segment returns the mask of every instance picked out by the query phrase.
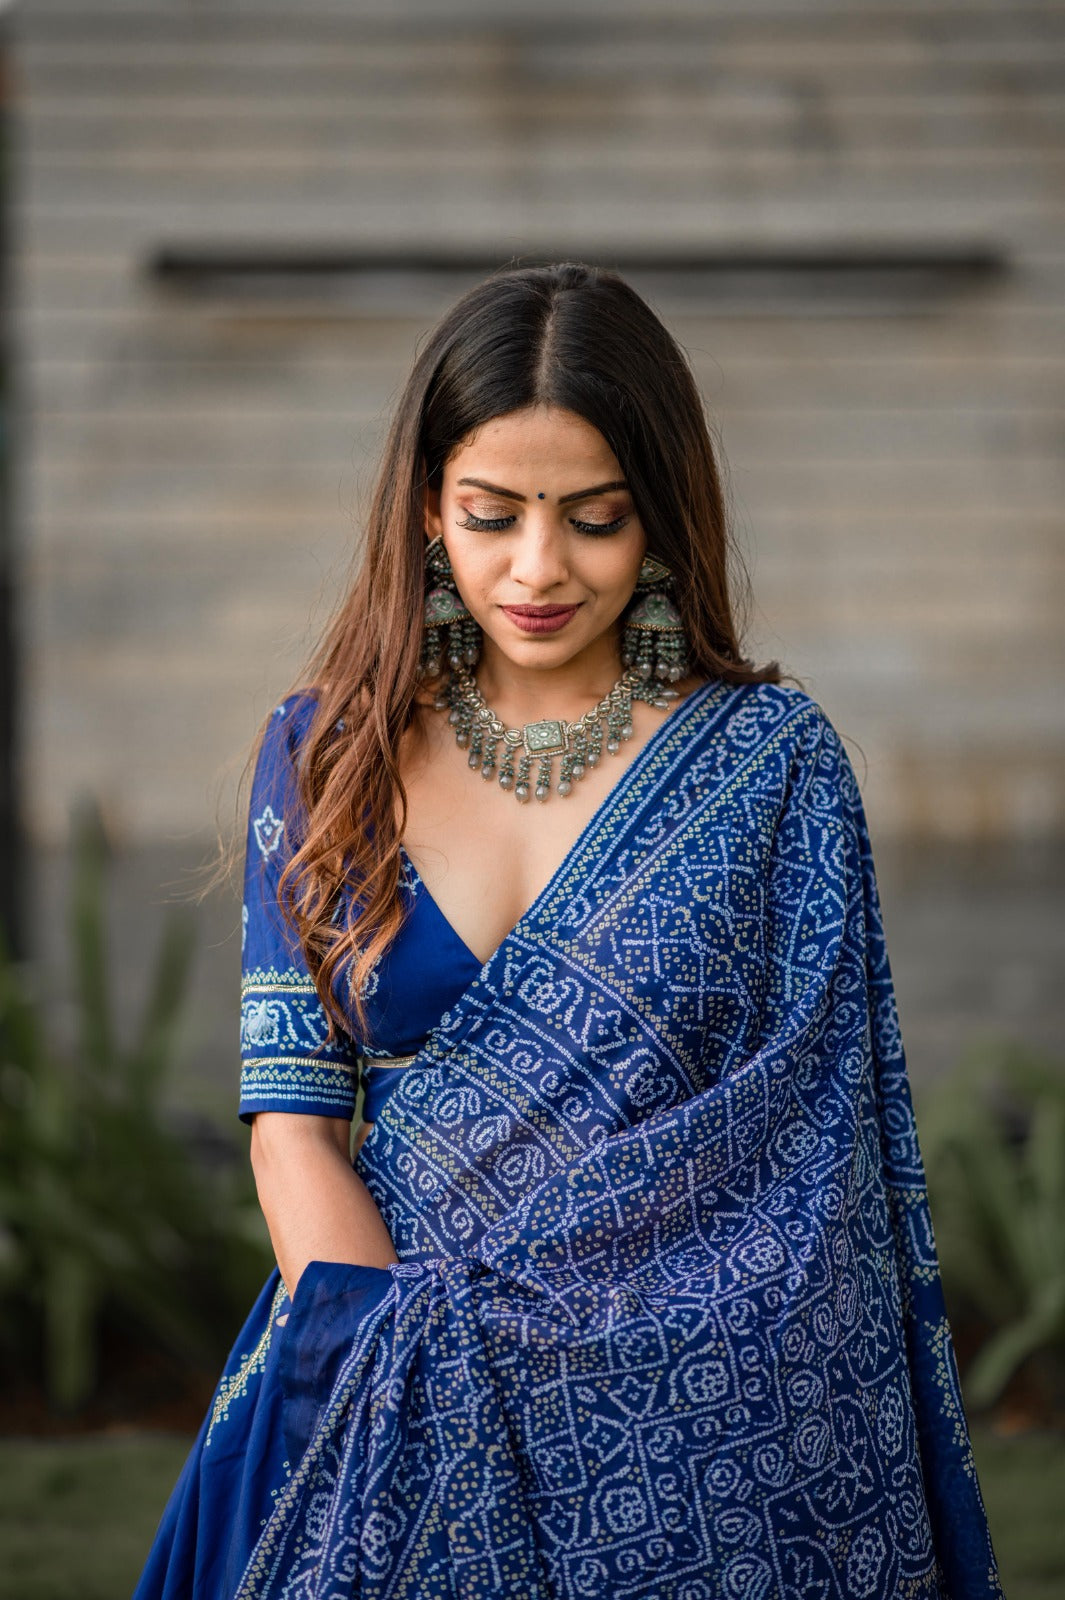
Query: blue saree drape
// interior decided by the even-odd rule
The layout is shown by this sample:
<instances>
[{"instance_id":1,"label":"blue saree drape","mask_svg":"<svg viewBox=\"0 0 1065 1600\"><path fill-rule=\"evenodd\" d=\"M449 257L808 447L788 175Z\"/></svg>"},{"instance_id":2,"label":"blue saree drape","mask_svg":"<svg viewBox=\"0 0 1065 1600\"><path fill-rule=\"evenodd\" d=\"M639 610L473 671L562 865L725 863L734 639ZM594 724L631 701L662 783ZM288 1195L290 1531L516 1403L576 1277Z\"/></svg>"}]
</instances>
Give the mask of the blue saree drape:
<instances>
[{"instance_id":1,"label":"blue saree drape","mask_svg":"<svg viewBox=\"0 0 1065 1600\"><path fill-rule=\"evenodd\" d=\"M248 1600L426 1600L518 1595L543 1600L977 1599L1001 1594L972 1459L940 1284L865 821L854 776L837 734L812 699L792 687L709 684L675 710L631 765L533 906L443 1018L386 1101L356 1161L394 1237L400 1264L386 1272L312 1262L290 1302L274 1276L248 1326L173 1500L139 1595Z\"/></svg>"}]
</instances>

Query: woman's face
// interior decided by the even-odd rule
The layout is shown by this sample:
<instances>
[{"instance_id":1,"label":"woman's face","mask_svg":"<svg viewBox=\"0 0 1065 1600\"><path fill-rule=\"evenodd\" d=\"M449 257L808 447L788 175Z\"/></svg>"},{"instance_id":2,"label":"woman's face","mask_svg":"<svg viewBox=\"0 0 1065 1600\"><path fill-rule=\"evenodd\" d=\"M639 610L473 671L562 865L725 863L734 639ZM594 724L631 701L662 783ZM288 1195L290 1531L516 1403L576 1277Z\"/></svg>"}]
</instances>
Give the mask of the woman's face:
<instances>
[{"instance_id":1,"label":"woman's face","mask_svg":"<svg viewBox=\"0 0 1065 1600\"><path fill-rule=\"evenodd\" d=\"M555 669L580 661L595 671L618 671L618 617L632 596L647 541L617 459L601 434L579 415L558 408L534 407L493 418L462 443L445 463L441 490L428 492L427 535L444 537L459 594L484 633L484 662L491 670L494 650L518 668Z\"/></svg>"}]
</instances>

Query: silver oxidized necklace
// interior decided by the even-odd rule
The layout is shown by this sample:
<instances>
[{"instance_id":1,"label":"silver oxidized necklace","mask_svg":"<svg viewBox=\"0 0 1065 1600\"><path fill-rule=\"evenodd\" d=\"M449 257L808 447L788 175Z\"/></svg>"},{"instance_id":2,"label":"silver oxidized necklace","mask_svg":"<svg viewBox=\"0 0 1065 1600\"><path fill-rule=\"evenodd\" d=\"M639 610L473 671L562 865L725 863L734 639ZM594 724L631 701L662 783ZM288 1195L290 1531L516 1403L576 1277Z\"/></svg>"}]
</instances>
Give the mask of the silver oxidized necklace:
<instances>
[{"instance_id":1,"label":"silver oxidized necklace","mask_svg":"<svg viewBox=\"0 0 1065 1600\"><path fill-rule=\"evenodd\" d=\"M507 727L484 700L468 667L457 665L435 701L436 709L448 709L458 746L468 751L468 765L488 781L495 777L503 791L512 791L519 802L546 801L552 788L555 761L560 762L555 790L562 797L568 796L589 768L598 766L604 748L614 755L633 734L632 704L635 699L665 709L678 693L650 681L639 667L629 666L603 698L575 722L546 718L515 728ZM536 766L535 786L530 780L534 762Z\"/></svg>"}]
</instances>

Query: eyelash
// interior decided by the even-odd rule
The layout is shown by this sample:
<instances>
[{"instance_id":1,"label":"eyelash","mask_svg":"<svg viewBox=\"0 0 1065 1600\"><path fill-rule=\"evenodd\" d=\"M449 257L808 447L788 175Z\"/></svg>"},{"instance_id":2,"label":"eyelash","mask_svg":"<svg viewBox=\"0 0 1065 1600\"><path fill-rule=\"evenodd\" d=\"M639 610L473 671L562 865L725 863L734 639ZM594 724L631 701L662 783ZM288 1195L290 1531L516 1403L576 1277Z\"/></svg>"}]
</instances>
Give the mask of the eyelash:
<instances>
[{"instance_id":1,"label":"eyelash","mask_svg":"<svg viewBox=\"0 0 1065 1600\"><path fill-rule=\"evenodd\" d=\"M515 519L513 517L490 519L477 518L473 513L467 513L466 519L459 521L459 526L475 531L503 531L510 527ZM628 520L628 515L623 515L610 522L599 524L582 522L571 519L571 525L578 531L594 537L606 536L620 530Z\"/></svg>"}]
</instances>

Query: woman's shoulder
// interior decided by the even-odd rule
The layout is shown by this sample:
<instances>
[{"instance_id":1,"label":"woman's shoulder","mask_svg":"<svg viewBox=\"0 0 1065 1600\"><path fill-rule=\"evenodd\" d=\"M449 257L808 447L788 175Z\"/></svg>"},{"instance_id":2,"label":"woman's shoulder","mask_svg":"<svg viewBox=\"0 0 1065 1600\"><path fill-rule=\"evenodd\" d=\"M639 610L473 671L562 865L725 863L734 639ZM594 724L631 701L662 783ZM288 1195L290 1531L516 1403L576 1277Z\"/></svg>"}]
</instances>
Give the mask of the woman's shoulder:
<instances>
[{"instance_id":1,"label":"woman's shoulder","mask_svg":"<svg viewBox=\"0 0 1065 1600\"><path fill-rule=\"evenodd\" d=\"M309 685L292 690L272 708L267 721L267 728L275 727L289 733L294 730L305 732L313 719L319 704L321 692L317 686Z\"/></svg>"},{"instance_id":2,"label":"woman's shoulder","mask_svg":"<svg viewBox=\"0 0 1065 1600\"><path fill-rule=\"evenodd\" d=\"M291 692L273 706L262 725L254 760L252 805L260 804L265 796L275 807L293 791L302 752L317 710L319 698L318 691L312 688L300 688Z\"/></svg>"},{"instance_id":3,"label":"woman's shoulder","mask_svg":"<svg viewBox=\"0 0 1065 1600\"><path fill-rule=\"evenodd\" d=\"M799 683L764 681L732 684L716 679L703 687L699 711L709 737L723 742L743 764L756 756L779 774L786 789L795 784L804 772L811 778L816 774L832 782L850 783L850 765L843 740L821 703Z\"/></svg>"},{"instance_id":4,"label":"woman's shoulder","mask_svg":"<svg viewBox=\"0 0 1065 1600\"><path fill-rule=\"evenodd\" d=\"M816 699L797 682L763 681L731 683L719 679L706 681L701 687L703 715L716 718L723 711L729 726L737 718L736 731L748 734L752 724L760 724L769 732L787 728L797 739L808 738L812 730L819 736L832 727L829 717Z\"/></svg>"},{"instance_id":5,"label":"woman's shoulder","mask_svg":"<svg viewBox=\"0 0 1065 1600\"><path fill-rule=\"evenodd\" d=\"M322 694L318 687L311 685L292 690L272 707L262 726L262 754L276 762L283 754L293 761L297 759L315 718Z\"/></svg>"}]
</instances>

